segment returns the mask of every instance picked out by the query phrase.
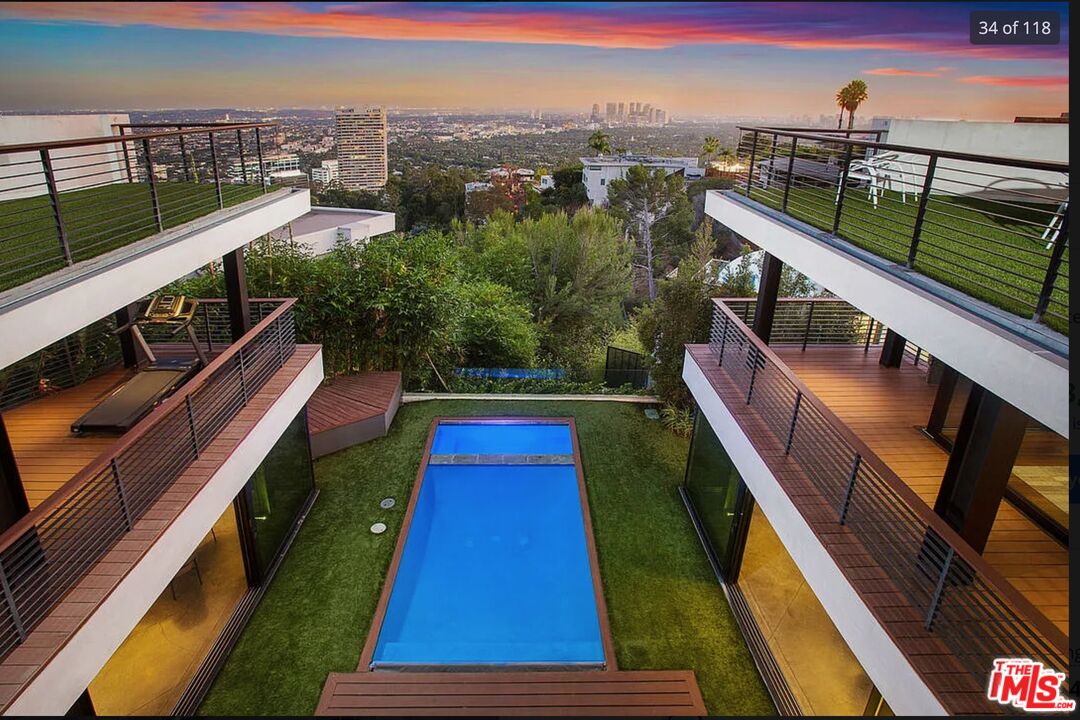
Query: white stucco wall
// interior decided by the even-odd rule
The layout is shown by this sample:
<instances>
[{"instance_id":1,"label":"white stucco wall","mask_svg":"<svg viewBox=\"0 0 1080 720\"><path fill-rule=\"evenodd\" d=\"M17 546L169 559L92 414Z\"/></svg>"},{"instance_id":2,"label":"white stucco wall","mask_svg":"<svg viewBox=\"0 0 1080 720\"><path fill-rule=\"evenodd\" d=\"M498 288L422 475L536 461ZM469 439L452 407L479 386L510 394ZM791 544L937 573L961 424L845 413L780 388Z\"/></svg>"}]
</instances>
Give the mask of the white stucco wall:
<instances>
[{"instance_id":1,"label":"white stucco wall","mask_svg":"<svg viewBox=\"0 0 1080 720\"><path fill-rule=\"evenodd\" d=\"M998 157L1068 163L1069 153L1069 124L947 121L891 119L881 142ZM1068 180L1060 173L942 159L935 174L934 191L943 193L972 194L979 190L970 184L983 184L988 191L1021 190L1032 192L1046 191L1046 186L1057 187ZM907 166L912 190L921 188L925 174L925 157ZM995 175L997 179L983 177L974 173Z\"/></svg>"},{"instance_id":2,"label":"white stucco wall","mask_svg":"<svg viewBox=\"0 0 1080 720\"><path fill-rule=\"evenodd\" d=\"M0 115L0 146L116 135L111 125L130 122L128 114L88 114L84 115ZM91 148L54 149L50 154L60 190L64 191L103 183L127 181L122 152L119 145L104 145ZM0 201L46 194L39 153L0 154ZM92 168L73 169L72 166L84 166L89 163L103 163ZM70 157L92 153L102 153L94 157ZM93 177L76 177L92 173Z\"/></svg>"}]
</instances>

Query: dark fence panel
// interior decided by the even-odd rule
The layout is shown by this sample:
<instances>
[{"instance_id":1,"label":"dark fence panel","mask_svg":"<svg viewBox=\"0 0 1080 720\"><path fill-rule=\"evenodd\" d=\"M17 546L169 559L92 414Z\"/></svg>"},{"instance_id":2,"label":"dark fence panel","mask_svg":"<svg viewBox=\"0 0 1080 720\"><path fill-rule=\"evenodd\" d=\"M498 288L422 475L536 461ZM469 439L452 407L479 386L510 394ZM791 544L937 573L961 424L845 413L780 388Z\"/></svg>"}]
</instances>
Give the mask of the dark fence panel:
<instances>
[{"instance_id":1,"label":"dark fence panel","mask_svg":"<svg viewBox=\"0 0 1080 720\"><path fill-rule=\"evenodd\" d=\"M604 383L607 387L616 388L626 385L639 389L648 387L649 377L649 371L646 358L643 354L608 345L607 350L604 375Z\"/></svg>"}]
</instances>

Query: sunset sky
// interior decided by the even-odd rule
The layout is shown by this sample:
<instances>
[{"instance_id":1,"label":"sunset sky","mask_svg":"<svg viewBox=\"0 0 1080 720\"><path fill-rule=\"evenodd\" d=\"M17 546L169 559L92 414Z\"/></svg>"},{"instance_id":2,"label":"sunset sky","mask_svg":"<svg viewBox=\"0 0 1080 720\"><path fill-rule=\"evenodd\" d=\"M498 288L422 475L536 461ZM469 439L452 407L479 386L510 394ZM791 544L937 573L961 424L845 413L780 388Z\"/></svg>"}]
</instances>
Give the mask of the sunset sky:
<instances>
[{"instance_id":1,"label":"sunset sky","mask_svg":"<svg viewBox=\"0 0 1080 720\"><path fill-rule=\"evenodd\" d=\"M632 3L354 3L0 3L0 110L133 109L188 107L308 107L380 104L392 107L454 107L588 111L593 102L638 100L684 115L771 115L832 113L835 88L858 76L870 84L867 114L1007 120L1018 114L1057 114L1068 110L1068 29L1058 46L971 46L968 40L969 10L1017 7L1060 10L1067 29L1067 3Z\"/></svg>"}]
</instances>

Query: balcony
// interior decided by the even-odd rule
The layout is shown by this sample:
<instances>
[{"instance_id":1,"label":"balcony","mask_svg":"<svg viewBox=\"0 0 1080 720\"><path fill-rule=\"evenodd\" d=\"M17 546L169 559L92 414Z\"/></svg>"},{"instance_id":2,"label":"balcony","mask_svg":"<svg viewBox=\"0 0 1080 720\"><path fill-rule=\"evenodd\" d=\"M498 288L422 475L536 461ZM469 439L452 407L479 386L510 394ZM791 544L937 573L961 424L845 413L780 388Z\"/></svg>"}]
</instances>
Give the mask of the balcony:
<instances>
[{"instance_id":1,"label":"balcony","mask_svg":"<svg viewBox=\"0 0 1080 720\"><path fill-rule=\"evenodd\" d=\"M43 143L0 146L0 334L14 339L0 351L0 366L5 366L63 336L303 214L310 207L307 191L273 187L265 170L262 132L274 123L233 124L175 127L121 126L118 135Z\"/></svg>"},{"instance_id":2,"label":"balcony","mask_svg":"<svg viewBox=\"0 0 1080 720\"><path fill-rule=\"evenodd\" d=\"M757 499L776 528L812 583L835 571L834 582L814 588L838 628L884 694L910 699L917 694L902 676L910 672L944 712L999 712L985 700L985 680L994 657L1027 655L1062 670L1066 664L1068 550L1008 503L1001 506L984 555L977 554L927 506L936 495L948 455L915 429L927 419L935 388L927 384L927 355L914 347L902 369L882 369L871 351L884 328L842 301L793 299L777 310L772 347L761 342L743 322L752 300L716 303L710 345L688 346L685 379ZM1018 463L1066 462L1065 440L1031 432ZM889 661L889 647L900 654ZM935 705L917 705L927 712Z\"/></svg>"},{"instance_id":3,"label":"balcony","mask_svg":"<svg viewBox=\"0 0 1080 720\"><path fill-rule=\"evenodd\" d=\"M91 655L103 662L123 637L161 590L146 575L169 573L169 562L183 563L187 556L180 534L188 531L197 541L209 528L188 526L212 523L238 491L230 485L244 482L270 446L307 400L322 376L319 347L295 344L291 300L251 300L252 329L236 342L230 340L227 305L222 300L203 300L193 326L210 362L121 437L72 436L69 424L131 372L115 366L119 354L107 319L39 354L29 366L40 368L39 376L23 371L4 378L4 418L32 510L0 537L0 704L10 711L36 709L61 687L77 695L96 671ZM146 337L158 357L180 357L193 352L166 334L156 335L147 328ZM90 678L71 673L71 658L83 658L75 665Z\"/></svg>"},{"instance_id":4,"label":"balcony","mask_svg":"<svg viewBox=\"0 0 1080 720\"><path fill-rule=\"evenodd\" d=\"M735 193L834 236L902 269L910 277L920 275L954 291L949 297L965 304L963 296L986 303L1018 319L1030 319L1060 333L1068 333L1068 230L1069 166L1064 163L1030 161L893 145L860 138L858 132L833 135L828 131L802 132L773 128L743 127L738 153L747 166L737 182Z\"/></svg>"}]
</instances>

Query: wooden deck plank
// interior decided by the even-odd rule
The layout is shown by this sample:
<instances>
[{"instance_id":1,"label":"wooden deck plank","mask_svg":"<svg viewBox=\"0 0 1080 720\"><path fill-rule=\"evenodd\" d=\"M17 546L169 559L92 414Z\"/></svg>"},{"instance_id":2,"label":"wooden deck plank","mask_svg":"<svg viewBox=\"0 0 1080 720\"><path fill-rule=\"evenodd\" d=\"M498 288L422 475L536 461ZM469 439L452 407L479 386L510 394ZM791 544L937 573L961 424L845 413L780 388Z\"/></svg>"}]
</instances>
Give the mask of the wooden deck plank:
<instances>
[{"instance_id":1,"label":"wooden deck plank","mask_svg":"<svg viewBox=\"0 0 1080 720\"><path fill-rule=\"evenodd\" d=\"M906 363L899 368L882 368L873 352L868 354L858 347L809 347L804 352L799 347L777 346L775 352L817 396L905 481L931 507L939 490L949 455L918 430L928 418L937 387L927 382L925 369ZM1064 632L1068 633L1068 550L1008 502L1002 503L982 557ZM1017 462L1018 466L1054 464L1068 466L1067 441L1048 431L1027 432ZM1029 577L1035 568L1044 568L1053 582L1050 588L1037 589L1017 582Z\"/></svg>"},{"instance_id":2,"label":"wooden deck plank","mask_svg":"<svg viewBox=\"0 0 1080 720\"><path fill-rule=\"evenodd\" d=\"M694 716L706 714L706 710L693 671L554 671L532 672L463 672L448 671L434 673L386 672L330 673L315 715L379 716L384 715L482 715Z\"/></svg>"},{"instance_id":3,"label":"wooden deck plank","mask_svg":"<svg viewBox=\"0 0 1080 720\"><path fill-rule=\"evenodd\" d=\"M342 376L333 379L316 390L309 403L309 429L313 435L348 424L383 415L391 408L401 391L401 374L397 372L367 372L354 375Z\"/></svg>"}]
</instances>

